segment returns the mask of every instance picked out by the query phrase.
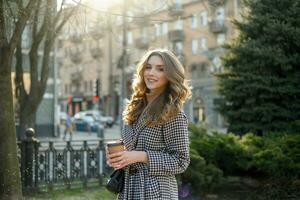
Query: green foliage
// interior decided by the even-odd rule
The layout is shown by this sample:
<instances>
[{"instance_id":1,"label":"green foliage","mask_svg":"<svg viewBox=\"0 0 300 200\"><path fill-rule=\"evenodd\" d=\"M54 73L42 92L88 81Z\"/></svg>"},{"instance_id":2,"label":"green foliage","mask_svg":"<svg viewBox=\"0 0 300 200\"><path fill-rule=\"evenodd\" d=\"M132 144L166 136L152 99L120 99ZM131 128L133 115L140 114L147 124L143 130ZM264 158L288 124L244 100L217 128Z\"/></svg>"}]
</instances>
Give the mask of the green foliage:
<instances>
[{"instance_id":1,"label":"green foliage","mask_svg":"<svg viewBox=\"0 0 300 200\"><path fill-rule=\"evenodd\" d=\"M260 179L262 178L275 180L277 182L289 180L295 180L300 178L300 134L295 134L273 133L265 134L262 138L251 133L248 133L242 136L237 136L233 134L224 134L215 132L209 133L202 127L191 124L189 127L190 135L190 149L191 162L189 167L185 173L181 177L183 182L190 182L195 191L199 191L199 187L203 190L208 191L216 187L222 180L223 174L226 176L247 176Z\"/></svg>"},{"instance_id":2,"label":"green foliage","mask_svg":"<svg viewBox=\"0 0 300 200\"><path fill-rule=\"evenodd\" d=\"M282 179L299 178L300 176L300 135L277 135L271 134L264 137L264 144L258 151L253 154L253 158L252 165L254 168L270 177L278 179Z\"/></svg>"},{"instance_id":3,"label":"green foliage","mask_svg":"<svg viewBox=\"0 0 300 200\"><path fill-rule=\"evenodd\" d=\"M300 130L300 125L299 121L300 117L300 94L300 70L299 66L300 60L300 0L247 0L246 4L249 8L249 13L245 14L243 20L235 23L240 32L239 36L235 41L230 44L225 46L227 52L223 59L224 62L225 72L218 75L219 79L219 91L224 97L225 103L220 105L219 109L226 118L229 124L229 130L235 133L244 134L247 132L252 132L259 135L266 132L283 132L287 130Z\"/></svg>"}]
</instances>

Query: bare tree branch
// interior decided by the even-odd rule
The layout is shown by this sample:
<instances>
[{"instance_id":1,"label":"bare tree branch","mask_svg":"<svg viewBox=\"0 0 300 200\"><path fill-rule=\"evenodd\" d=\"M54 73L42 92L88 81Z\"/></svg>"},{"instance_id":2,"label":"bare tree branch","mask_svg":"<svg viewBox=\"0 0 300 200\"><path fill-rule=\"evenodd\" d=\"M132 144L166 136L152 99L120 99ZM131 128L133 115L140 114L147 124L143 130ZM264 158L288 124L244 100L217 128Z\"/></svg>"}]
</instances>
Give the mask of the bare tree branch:
<instances>
[{"instance_id":1,"label":"bare tree branch","mask_svg":"<svg viewBox=\"0 0 300 200\"><path fill-rule=\"evenodd\" d=\"M16 2L18 6L18 8L23 8L23 1L21 0L17 0Z\"/></svg>"},{"instance_id":2,"label":"bare tree branch","mask_svg":"<svg viewBox=\"0 0 300 200\"><path fill-rule=\"evenodd\" d=\"M36 5L33 19L32 34L32 38L35 38L36 36L37 29L38 25L39 12L41 8L40 9L41 5L41 2L43 1L38 1L37 5Z\"/></svg>"},{"instance_id":3,"label":"bare tree branch","mask_svg":"<svg viewBox=\"0 0 300 200\"><path fill-rule=\"evenodd\" d=\"M38 65L39 65L37 57L38 57L38 53L39 47L43 39L49 30L52 28L48 26L52 23L50 23L50 20L52 16L53 8L53 1L51 0L47 0L46 3L46 13L43 20L42 25L38 33L33 37L32 45L29 53L30 59L30 77L31 81L30 88L30 94L32 94L33 98L37 98L34 96L37 95L38 91L39 80L38 79ZM39 22L38 18L37 17L33 23L38 24ZM43 54L44 54L45 57L45 51Z\"/></svg>"},{"instance_id":4,"label":"bare tree branch","mask_svg":"<svg viewBox=\"0 0 300 200\"><path fill-rule=\"evenodd\" d=\"M60 22L57 26L57 24L59 20L59 19L57 16L54 21L54 22L55 32L53 35L53 37L56 37L57 35L65 24L75 12L79 9L81 1L82 0L80 0L77 5L70 10L69 13L64 16L63 20L61 20L61 24Z\"/></svg>"},{"instance_id":5,"label":"bare tree branch","mask_svg":"<svg viewBox=\"0 0 300 200\"><path fill-rule=\"evenodd\" d=\"M38 46L44 37L47 31L50 27L49 28L50 23L49 21L51 18L50 14L51 16L52 8L54 6L49 5L51 4L51 0L47 0L46 7L46 13L44 17L42 25L39 31L36 36L32 38L34 38L34 42L36 42ZM35 23L38 24L38 19L37 20L36 18Z\"/></svg>"},{"instance_id":6,"label":"bare tree branch","mask_svg":"<svg viewBox=\"0 0 300 200\"><path fill-rule=\"evenodd\" d=\"M29 1L26 7L25 8L19 7L18 18L18 20L16 24L14 32L9 42L10 47L9 49L12 54L15 49L17 45L19 39L20 41L21 36L27 21L29 18L33 9L35 4L38 0L29 0ZM22 5L22 1L17 5Z\"/></svg>"},{"instance_id":7,"label":"bare tree branch","mask_svg":"<svg viewBox=\"0 0 300 200\"><path fill-rule=\"evenodd\" d=\"M25 88L23 76L23 63L21 41L19 41L16 50L16 55L15 53L16 59L16 69L15 90L16 98L20 100L19 101L24 98L27 94L25 90Z\"/></svg>"},{"instance_id":8,"label":"bare tree branch","mask_svg":"<svg viewBox=\"0 0 300 200\"><path fill-rule=\"evenodd\" d=\"M7 1L9 0L7 0L5 1L7 6L12 18L13 18L14 21L16 21L16 17L13 11L9 2Z\"/></svg>"},{"instance_id":9,"label":"bare tree branch","mask_svg":"<svg viewBox=\"0 0 300 200\"><path fill-rule=\"evenodd\" d=\"M0 30L6 30L5 27L5 23L4 8L4 4L3 0L0 0ZM3 44L8 42L7 39L5 31L0 31L0 47L4 46L5 45Z\"/></svg>"}]
</instances>

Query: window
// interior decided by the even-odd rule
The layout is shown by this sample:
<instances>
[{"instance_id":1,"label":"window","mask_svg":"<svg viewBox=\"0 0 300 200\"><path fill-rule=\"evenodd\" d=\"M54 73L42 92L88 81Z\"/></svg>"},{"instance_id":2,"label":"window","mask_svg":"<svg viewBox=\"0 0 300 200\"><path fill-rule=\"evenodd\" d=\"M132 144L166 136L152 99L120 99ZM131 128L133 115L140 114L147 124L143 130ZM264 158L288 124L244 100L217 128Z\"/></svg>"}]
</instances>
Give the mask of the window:
<instances>
[{"instance_id":1,"label":"window","mask_svg":"<svg viewBox=\"0 0 300 200\"><path fill-rule=\"evenodd\" d=\"M127 16L130 16L128 17L127 18L128 22L132 22L133 20L133 16L134 16L133 12L129 11L127 11Z\"/></svg>"},{"instance_id":2,"label":"window","mask_svg":"<svg viewBox=\"0 0 300 200\"><path fill-rule=\"evenodd\" d=\"M216 9L215 14L216 20L220 22L224 22L225 18L225 12L223 7L220 7Z\"/></svg>"},{"instance_id":3,"label":"window","mask_svg":"<svg viewBox=\"0 0 300 200\"><path fill-rule=\"evenodd\" d=\"M183 29L183 25L182 20L176 20L175 23L175 30L182 30Z\"/></svg>"},{"instance_id":4,"label":"window","mask_svg":"<svg viewBox=\"0 0 300 200\"><path fill-rule=\"evenodd\" d=\"M65 84L65 93L68 94L68 84Z\"/></svg>"},{"instance_id":5,"label":"window","mask_svg":"<svg viewBox=\"0 0 300 200\"><path fill-rule=\"evenodd\" d=\"M155 33L156 31L156 36L160 36L161 34L161 25L159 24L155 24L155 31L156 29Z\"/></svg>"},{"instance_id":6,"label":"window","mask_svg":"<svg viewBox=\"0 0 300 200\"><path fill-rule=\"evenodd\" d=\"M202 11L199 15L200 25L202 26L206 26L207 24L207 12L206 11Z\"/></svg>"},{"instance_id":7,"label":"window","mask_svg":"<svg viewBox=\"0 0 300 200\"><path fill-rule=\"evenodd\" d=\"M225 34L221 33L223 34L218 34L217 37L217 44L219 45L223 45L225 42Z\"/></svg>"},{"instance_id":8,"label":"window","mask_svg":"<svg viewBox=\"0 0 300 200\"><path fill-rule=\"evenodd\" d=\"M197 15L195 14L193 14L190 19L190 22L191 28L196 28L197 26Z\"/></svg>"},{"instance_id":9,"label":"window","mask_svg":"<svg viewBox=\"0 0 300 200\"><path fill-rule=\"evenodd\" d=\"M181 42L175 42L173 47L175 47L173 49L175 54L179 54L178 55L183 53L183 43Z\"/></svg>"},{"instance_id":10,"label":"window","mask_svg":"<svg viewBox=\"0 0 300 200\"><path fill-rule=\"evenodd\" d=\"M201 37L199 41L200 43L200 48L203 50L207 50L207 39L205 37Z\"/></svg>"},{"instance_id":11,"label":"window","mask_svg":"<svg viewBox=\"0 0 300 200\"><path fill-rule=\"evenodd\" d=\"M162 34L167 34L168 32L168 23L166 22L165 21L162 25Z\"/></svg>"},{"instance_id":12,"label":"window","mask_svg":"<svg viewBox=\"0 0 300 200\"><path fill-rule=\"evenodd\" d=\"M86 81L84 81L84 91L88 91L88 82Z\"/></svg>"},{"instance_id":13,"label":"window","mask_svg":"<svg viewBox=\"0 0 300 200\"><path fill-rule=\"evenodd\" d=\"M89 91L92 92L93 92L93 81L91 79L89 82Z\"/></svg>"},{"instance_id":14,"label":"window","mask_svg":"<svg viewBox=\"0 0 300 200\"><path fill-rule=\"evenodd\" d=\"M181 0L175 0L175 8L177 9L181 9L182 8L182 4Z\"/></svg>"},{"instance_id":15,"label":"window","mask_svg":"<svg viewBox=\"0 0 300 200\"><path fill-rule=\"evenodd\" d=\"M127 33L127 40L128 44L132 44L133 42L132 32L131 31Z\"/></svg>"},{"instance_id":16,"label":"window","mask_svg":"<svg viewBox=\"0 0 300 200\"><path fill-rule=\"evenodd\" d=\"M198 40L197 39L193 39L192 42L192 52L193 54L197 54L198 52Z\"/></svg>"},{"instance_id":17,"label":"window","mask_svg":"<svg viewBox=\"0 0 300 200\"><path fill-rule=\"evenodd\" d=\"M141 38L147 38L147 27L146 29L145 27L141 29Z\"/></svg>"}]
</instances>

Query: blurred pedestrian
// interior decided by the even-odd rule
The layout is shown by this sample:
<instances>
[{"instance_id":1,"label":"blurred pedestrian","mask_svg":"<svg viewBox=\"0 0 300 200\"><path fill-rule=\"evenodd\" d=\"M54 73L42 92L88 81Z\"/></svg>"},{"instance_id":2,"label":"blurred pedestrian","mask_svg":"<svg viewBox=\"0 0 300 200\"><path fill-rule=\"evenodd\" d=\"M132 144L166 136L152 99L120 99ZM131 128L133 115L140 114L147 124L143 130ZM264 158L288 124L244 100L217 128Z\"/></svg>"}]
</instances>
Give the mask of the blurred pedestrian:
<instances>
[{"instance_id":1,"label":"blurred pedestrian","mask_svg":"<svg viewBox=\"0 0 300 200\"><path fill-rule=\"evenodd\" d=\"M125 173L125 177L123 190L118 194L118 199L123 200L136 200L159 199L161 200L178 199L178 188L175 175L184 172L188 166L190 161L189 154L189 146L187 122L186 116L182 110L184 101L189 97L191 93L185 78L185 74L184 69L176 56L171 52L167 50L154 50L146 53L137 66L136 76L133 83L133 94L123 113L124 126L122 134L122 138L126 148L124 152L110 153L106 150L107 163L116 169L124 169Z\"/></svg>"},{"instance_id":2,"label":"blurred pedestrian","mask_svg":"<svg viewBox=\"0 0 300 200\"><path fill-rule=\"evenodd\" d=\"M65 122L65 127L63 140L67 139L66 138L66 134L69 133L70 137L69 136L70 140L72 140L73 132L72 121L70 116L68 115L70 114L67 114Z\"/></svg>"}]
</instances>

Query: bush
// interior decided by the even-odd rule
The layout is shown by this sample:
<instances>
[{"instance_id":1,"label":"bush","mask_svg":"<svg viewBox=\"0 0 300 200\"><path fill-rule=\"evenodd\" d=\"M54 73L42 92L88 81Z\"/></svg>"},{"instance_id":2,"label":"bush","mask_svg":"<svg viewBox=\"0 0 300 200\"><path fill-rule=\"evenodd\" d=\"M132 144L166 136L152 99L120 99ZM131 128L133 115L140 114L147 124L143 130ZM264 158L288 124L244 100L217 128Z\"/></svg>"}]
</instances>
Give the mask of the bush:
<instances>
[{"instance_id":1,"label":"bush","mask_svg":"<svg viewBox=\"0 0 300 200\"><path fill-rule=\"evenodd\" d=\"M198 152L193 149L191 149L190 153L191 161L190 165L186 171L181 176L181 180L182 184L190 183L193 191L195 192L193 193L199 193L203 191L210 191L216 186L220 183L223 174L222 170L211 164L206 164L204 158L199 155ZM201 188L201 190L198 189Z\"/></svg>"},{"instance_id":2,"label":"bush","mask_svg":"<svg viewBox=\"0 0 300 200\"><path fill-rule=\"evenodd\" d=\"M203 190L210 190L219 184L223 175L228 176L250 176L254 178L261 178L270 179L278 181L292 180L300 178L300 135L292 134L285 134L271 133L260 137L249 133L242 136L238 136L231 133L225 134L215 132L210 134L203 127L194 125L189 125L190 137L190 148L191 162L189 167L186 172L182 175L182 181L191 183L194 190L199 192L199 187Z\"/></svg>"},{"instance_id":3,"label":"bush","mask_svg":"<svg viewBox=\"0 0 300 200\"><path fill-rule=\"evenodd\" d=\"M190 135L191 144L191 148L196 150L205 160L209 164L214 165L223 170L225 175L231 175L235 174L238 175L246 171L250 168L251 154L247 150L247 146L240 142L240 137L233 134L225 134L214 132L210 136L204 128L193 125L189 126L191 132Z\"/></svg>"},{"instance_id":4,"label":"bush","mask_svg":"<svg viewBox=\"0 0 300 200\"><path fill-rule=\"evenodd\" d=\"M300 178L300 135L284 134L269 134L263 137L264 144L253 156L252 166L257 169L257 171L264 173L268 177L275 179L295 179Z\"/></svg>"}]
</instances>

